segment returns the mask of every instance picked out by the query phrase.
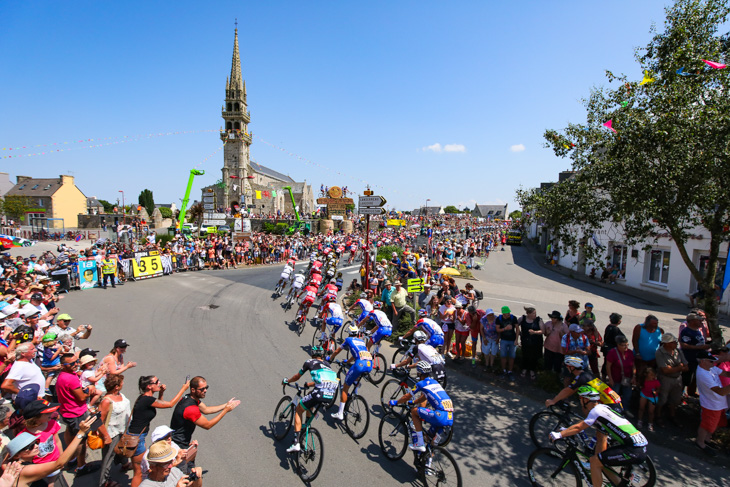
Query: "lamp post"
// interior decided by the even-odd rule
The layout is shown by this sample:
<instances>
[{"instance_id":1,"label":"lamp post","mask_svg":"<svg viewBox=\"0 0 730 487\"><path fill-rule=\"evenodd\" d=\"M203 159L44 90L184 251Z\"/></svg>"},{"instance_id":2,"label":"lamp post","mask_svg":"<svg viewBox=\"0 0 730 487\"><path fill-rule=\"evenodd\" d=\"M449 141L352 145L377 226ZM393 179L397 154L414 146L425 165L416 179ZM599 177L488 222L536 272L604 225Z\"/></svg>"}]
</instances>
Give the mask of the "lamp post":
<instances>
[{"instance_id":1,"label":"lamp post","mask_svg":"<svg viewBox=\"0 0 730 487\"><path fill-rule=\"evenodd\" d=\"M425 204L423 214L424 212L424 216L427 216L427 212L428 204L431 200L430 199L426 199L426 203Z\"/></svg>"},{"instance_id":2,"label":"lamp post","mask_svg":"<svg viewBox=\"0 0 730 487\"><path fill-rule=\"evenodd\" d=\"M126 215L124 199L124 191L122 190L118 190L118 192L122 193L122 202L123 220L123 224L127 223L126 222Z\"/></svg>"}]
</instances>

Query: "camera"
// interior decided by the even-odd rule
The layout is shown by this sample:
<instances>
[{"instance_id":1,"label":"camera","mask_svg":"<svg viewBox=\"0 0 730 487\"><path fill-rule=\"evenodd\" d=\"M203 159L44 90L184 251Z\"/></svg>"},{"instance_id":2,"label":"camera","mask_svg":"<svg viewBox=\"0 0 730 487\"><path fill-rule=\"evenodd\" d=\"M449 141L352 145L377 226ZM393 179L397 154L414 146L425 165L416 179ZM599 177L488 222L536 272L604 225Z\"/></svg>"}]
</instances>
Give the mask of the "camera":
<instances>
[{"instance_id":1,"label":"camera","mask_svg":"<svg viewBox=\"0 0 730 487\"><path fill-rule=\"evenodd\" d=\"M187 476L189 481L194 481L198 479L199 478L196 472L193 470Z\"/></svg>"}]
</instances>

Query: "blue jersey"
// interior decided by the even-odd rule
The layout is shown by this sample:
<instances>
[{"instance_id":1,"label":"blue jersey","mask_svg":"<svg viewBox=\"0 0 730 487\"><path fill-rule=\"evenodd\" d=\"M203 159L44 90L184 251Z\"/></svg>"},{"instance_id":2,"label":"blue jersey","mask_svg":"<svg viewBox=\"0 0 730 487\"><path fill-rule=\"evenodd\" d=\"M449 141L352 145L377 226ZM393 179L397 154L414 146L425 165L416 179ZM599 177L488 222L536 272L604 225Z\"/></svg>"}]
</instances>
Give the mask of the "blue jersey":
<instances>
[{"instance_id":1,"label":"blue jersey","mask_svg":"<svg viewBox=\"0 0 730 487\"><path fill-rule=\"evenodd\" d=\"M381 310L374 310L369 313L368 317L380 328L392 330L392 325L386 314Z\"/></svg>"},{"instance_id":2,"label":"blue jersey","mask_svg":"<svg viewBox=\"0 0 730 487\"><path fill-rule=\"evenodd\" d=\"M357 360L372 360L372 356L368 350L366 344L362 339L355 337L350 337L345 340L342 346L342 348L350 352L352 356L356 357Z\"/></svg>"},{"instance_id":3,"label":"blue jersey","mask_svg":"<svg viewBox=\"0 0 730 487\"><path fill-rule=\"evenodd\" d=\"M441 327L433 320L429 318L421 318L416 324L416 326L421 327L423 331L427 333L429 337L438 336L444 336L443 331Z\"/></svg>"},{"instance_id":4,"label":"blue jersey","mask_svg":"<svg viewBox=\"0 0 730 487\"><path fill-rule=\"evenodd\" d=\"M415 398L420 391L424 393L431 408L442 411L453 412L453 404L450 398L439 383L430 377L427 378L419 382L412 388L412 393Z\"/></svg>"}]
</instances>

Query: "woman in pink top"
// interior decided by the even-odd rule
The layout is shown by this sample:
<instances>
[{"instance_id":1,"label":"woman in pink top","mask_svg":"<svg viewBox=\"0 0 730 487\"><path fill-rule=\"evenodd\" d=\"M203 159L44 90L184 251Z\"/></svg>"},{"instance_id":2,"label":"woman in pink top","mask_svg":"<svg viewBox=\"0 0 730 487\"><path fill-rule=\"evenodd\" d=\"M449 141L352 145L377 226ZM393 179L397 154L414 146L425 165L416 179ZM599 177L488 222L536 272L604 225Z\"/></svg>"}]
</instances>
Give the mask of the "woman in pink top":
<instances>
[{"instance_id":1,"label":"woman in pink top","mask_svg":"<svg viewBox=\"0 0 730 487\"><path fill-rule=\"evenodd\" d=\"M23 416L25 420L25 428L19 433L26 432L32 434L38 438L38 453L31 461L35 464L55 462L61 455L62 447L58 433L61 429L59 424L51 418L61 405L41 400L36 400L27 405L23 411ZM60 469L49 474L44 480L52 487L56 476L60 473Z\"/></svg>"}]
</instances>

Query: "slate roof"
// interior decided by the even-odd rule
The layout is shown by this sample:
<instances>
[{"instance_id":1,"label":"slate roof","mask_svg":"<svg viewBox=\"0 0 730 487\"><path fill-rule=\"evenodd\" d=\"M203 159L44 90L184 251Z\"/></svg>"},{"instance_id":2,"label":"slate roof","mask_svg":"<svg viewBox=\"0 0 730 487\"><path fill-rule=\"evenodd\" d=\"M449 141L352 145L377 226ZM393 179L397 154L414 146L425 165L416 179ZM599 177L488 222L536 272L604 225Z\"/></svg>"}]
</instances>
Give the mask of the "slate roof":
<instances>
[{"instance_id":1,"label":"slate roof","mask_svg":"<svg viewBox=\"0 0 730 487\"><path fill-rule=\"evenodd\" d=\"M251 160L250 165L253 170L259 173L270 177L286 183L294 183L295 181L290 177Z\"/></svg>"},{"instance_id":2,"label":"slate roof","mask_svg":"<svg viewBox=\"0 0 730 487\"><path fill-rule=\"evenodd\" d=\"M103 208L103 206L96 197L88 197L86 198L87 202L87 207L90 208L95 208L93 207L99 208Z\"/></svg>"},{"instance_id":3,"label":"slate roof","mask_svg":"<svg viewBox=\"0 0 730 487\"><path fill-rule=\"evenodd\" d=\"M29 178L18 183L6 193L6 196L48 197L52 196L55 192L61 188L62 182L60 178Z\"/></svg>"},{"instance_id":4,"label":"slate roof","mask_svg":"<svg viewBox=\"0 0 730 487\"><path fill-rule=\"evenodd\" d=\"M507 217L507 205L478 205L478 203L472 213L476 216L485 218L506 219Z\"/></svg>"}]
</instances>

